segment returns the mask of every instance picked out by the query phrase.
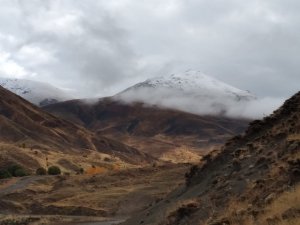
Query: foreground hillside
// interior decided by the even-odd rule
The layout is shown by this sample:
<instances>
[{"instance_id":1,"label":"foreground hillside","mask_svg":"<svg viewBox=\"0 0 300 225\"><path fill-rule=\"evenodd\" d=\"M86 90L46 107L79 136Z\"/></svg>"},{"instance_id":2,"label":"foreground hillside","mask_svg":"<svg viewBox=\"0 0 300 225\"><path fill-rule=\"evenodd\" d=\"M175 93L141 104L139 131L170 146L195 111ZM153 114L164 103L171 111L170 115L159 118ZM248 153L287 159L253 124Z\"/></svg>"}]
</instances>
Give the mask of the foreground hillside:
<instances>
[{"instance_id":1,"label":"foreground hillside","mask_svg":"<svg viewBox=\"0 0 300 225\"><path fill-rule=\"evenodd\" d=\"M105 98L92 101L75 100L54 104L44 107L45 110L58 116L83 126L92 131L110 138L114 137L126 144L139 149L155 157L165 160L177 160L190 161L194 158L198 161L197 153L203 154L212 148L222 144L229 138L244 131L248 123L248 120L226 118L222 116L201 116L180 111L157 107L158 106L148 106L141 103L126 104L112 98Z\"/></svg>"},{"instance_id":2,"label":"foreground hillside","mask_svg":"<svg viewBox=\"0 0 300 225\"><path fill-rule=\"evenodd\" d=\"M272 115L260 121L253 121L244 136L238 136L228 141L221 151L216 151L205 157L200 165L192 168L186 175L186 184L170 194L162 201L148 208L141 213L131 218L124 224L133 225L137 224L166 225L200 224L215 225L251 225L300 224L300 189L299 185L300 175L300 92L290 99L278 110Z\"/></svg>"}]
</instances>

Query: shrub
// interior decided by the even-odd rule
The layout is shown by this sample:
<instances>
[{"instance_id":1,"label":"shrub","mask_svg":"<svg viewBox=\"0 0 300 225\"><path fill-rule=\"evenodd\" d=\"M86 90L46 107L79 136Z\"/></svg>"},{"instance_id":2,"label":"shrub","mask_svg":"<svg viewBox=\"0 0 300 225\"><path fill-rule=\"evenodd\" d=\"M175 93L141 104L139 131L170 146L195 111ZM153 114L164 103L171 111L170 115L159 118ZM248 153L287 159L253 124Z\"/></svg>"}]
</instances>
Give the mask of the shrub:
<instances>
[{"instance_id":1,"label":"shrub","mask_svg":"<svg viewBox=\"0 0 300 225\"><path fill-rule=\"evenodd\" d=\"M1 220L0 224L3 225L28 225L33 223L31 222L35 222L40 220L40 218L34 218L28 217L30 218L14 219L9 219Z\"/></svg>"},{"instance_id":2,"label":"shrub","mask_svg":"<svg viewBox=\"0 0 300 225\"><path fill-rule=\"evenodd\" d=\"M84 174L84 169L82 168L80 168L79 171L80 174Z\"/></svg>"},{"instance_id":3,"label":"shrub","mask_svg":"<svg viewBox=\"0 0 300 225\"><path fill-rule=\"evenodd\" d=\"M11 175L15 177L19 177L28 175L26 171L25 172L24 168L19 165L15 164L12 165L7 168L7 170Z\"/></svg>"},{"instance_id":4,"label":"shrub","mask_svg":"<svg viewBox=\"0 0 300 225\"><path fill-rule=\"evenodd\" d=\"M36 175L47 175L47 170L45 168L41 167L36 170Z\"/></svg>"},{"instance_id":5,"label":"shrub","mask_svg":"<svg viewBox=\"0 0 300 225\"><path fill-rule=\"evenodd\" d=\"M15 176L15 171L21 168L21 166L14 164L12 166L11 164L8 168L7 166L7 171L13 176Z\"/></svg>"},{"instance_id":6,"label":"shrub","mask_svg":"<svg viewBox=\"0 0 300 225\"><path fill-rule=\"evenodd\" d=\"M20 168L16 170L15 169L14 176L19 177L27 176L29 174L22 168Z\"/></svg>"},{"instance_id":7,"label":"shrub","mask_svg":"<svg viewBox=\"0 0 300 225\"><path fill-rule=\"evenodd\" d=\"M0 179L2 179L11 178L12 176L9 172L8 170L0 170Z\"/></svg>"},{"instance_id":8,"label":"shrub","mask_svg":"<svg viewBox=\"0 0 300 225\"><path fill-rule=\"evenodd\" d=\"M59 167L57 166L52 166L48 168L48 174L51 175L60 175L61 173L61 171Z\"/></svg>"}]
</instances>

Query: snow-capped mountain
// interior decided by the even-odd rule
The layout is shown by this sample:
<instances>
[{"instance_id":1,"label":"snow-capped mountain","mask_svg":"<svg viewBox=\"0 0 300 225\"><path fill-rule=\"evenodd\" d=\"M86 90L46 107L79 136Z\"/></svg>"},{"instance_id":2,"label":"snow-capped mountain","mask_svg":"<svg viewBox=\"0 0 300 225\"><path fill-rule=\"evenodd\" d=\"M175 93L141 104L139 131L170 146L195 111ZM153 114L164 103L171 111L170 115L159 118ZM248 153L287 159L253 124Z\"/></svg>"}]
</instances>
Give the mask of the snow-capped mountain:
<instances>
[{"instance_id":1,"label":"snow-capped mountain","mask_svg":"<svg viewBox=\"0 0 300 225\"><path fill-rule=\"evenodd\" d=\"M154 105L182 110L199 114L230 114L233 108L236 109L236 106L240 106L238 110L243 110L243 105L255 99L255 96L250 93L251 92L241 90L216 79L198 71L187 71L182 73L163 76L152 78L128 88L115 96L115 98L119 99L128 103L133 102L143 102L150 105Z\"/></svg>"},{"instance_id":2,"label":"snow-capped mountain","mask_svg":"<svg viewBox=\"0 0 300 225\"><path fill-rule=\"evenodd\" d=\"M58 102L63 101L70 99L72 99L71 95L67 93L63 90L46 83L29 80L21 79L17 79L1 78L0 76L0 85L5 88L18 95L30 102L36 105L41 106L47 105Z\"/></svg>"}]
</instances>

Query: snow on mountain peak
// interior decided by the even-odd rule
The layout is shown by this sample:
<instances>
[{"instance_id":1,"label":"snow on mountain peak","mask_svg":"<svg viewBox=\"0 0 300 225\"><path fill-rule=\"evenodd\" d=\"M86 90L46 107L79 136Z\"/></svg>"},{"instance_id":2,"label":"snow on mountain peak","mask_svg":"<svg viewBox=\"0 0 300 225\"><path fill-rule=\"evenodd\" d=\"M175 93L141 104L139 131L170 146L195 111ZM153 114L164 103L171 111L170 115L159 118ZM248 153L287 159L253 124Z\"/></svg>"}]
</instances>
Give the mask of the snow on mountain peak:
<instances>
[{"instance_id":1,"label":"snow on mountain peak","mask_svg":"<svg viewBox=\"0 0 300 225\"><path fill-rule=\"evenodd\" d=\"M136 102L142 102L149 105L156 105L162 107L171 108L194 113L207 115L218 114L227 115L237 105L241 108L238 110L243 110L243 106L248 102L257 98L249 92L241 90L209 76L199 71L185 71L187 72L156 77L152 78L128 88L115 96L116 99L129 103Z\"/></svg>"},{"instance_id":2,"label":"snow on mountain peak","mask_svg":"<svg viewBox=\"0 0 300 225\"><path fill-rule=\"evenodd\" d=\"M202 71L196 71L188 70L187 72L162 76L149 79L144 82L137 84L137 86L142 86L146 87L146 86L155 88L156 87L160 88L162 87L166 88L179 89L186 92L196 92L200 93L202 91L216 92L218 94L222 94L222 92L233 93L243 96L250 96L254 97L249 92L241 90L218 80L201 72Z\"/></svg>"},{"instance_id":3,"label":"snow on mountain peak","mask_svg":"<svg viewBox=\"0 0 300 225\"><path fill-rule=\"evenodd\" d=\"M41 106L61 101L64 101L72 98L71 95L70 95L63 90L46 83L29 80L21 79L0 78L0 85L5 88L27 100L33 104Z\"/></svg>"}]
</instances>

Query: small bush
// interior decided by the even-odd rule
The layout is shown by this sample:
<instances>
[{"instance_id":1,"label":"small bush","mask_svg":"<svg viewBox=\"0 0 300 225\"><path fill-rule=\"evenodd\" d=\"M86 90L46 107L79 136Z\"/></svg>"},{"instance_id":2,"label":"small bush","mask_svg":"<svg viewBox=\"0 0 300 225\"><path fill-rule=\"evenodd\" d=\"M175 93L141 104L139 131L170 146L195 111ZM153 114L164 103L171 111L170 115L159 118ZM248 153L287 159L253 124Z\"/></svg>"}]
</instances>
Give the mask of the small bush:
<instances>
[{"instance_id":1,"label":"small bush","mask_svg":"<svg viewBox=\"0 0 300 225\"><path fill-rule=\"evenodd\" d=\"M2 179L11 178L12 176L9 172L8 170L0 170L0 179Z\"/></svg>"},{"instance_id":2,"label":"small bush","mask_svg":"<svg viewBox=\"0 0 300 225\"><path fill-rule=\"evenodd\" d=\"M21 177L28 176L28 173L22 168L20 168L16 170L15 171L14 175L17 177Z\"/></svg>"},{"instance_id":3,"label":"small bush","mask_svg":"<svg viewBox=\"0 0 300 225\"><path fill-rule=\"evenodd\" d=\"M36 175L47 175L47 170L44 168L41 167L36 170Z\"/></svg>"},{"instance_id":4,"label":"small bush","mask_svg":"<svg viewBox=\"0 0 300 225\"><path fill-rule=\"evenodd\" d=\"M104 160L106 162L112 162L112 159L107 157L105 157Z\"/></svg>"},{"instance_id":5,"label":"small bush","mask_svg":"<svg viewBox=\"0 0 300 225\"><path fill-rule=\"evenodd\" d=\"M84 174L84 169L82 168L80 168L79 171L80 174Z\"/></svg>"},{"instance_id":6,"label":"small bush","mask_svg":"<svg viewBox=\"0 0 300 225\"><path fill-rule=\"evenodd\" d=\"M7 168L7 170L12 176L17 177L27 176L28 174L25 170L24 168L19 165L15 164L12 165Z\"/></svg>"},{"instance_id":7,"label":"small bush","mask_svg":"<svg viewBox=\"0 0 300 225\"><path fill-rule=\"evenodd\" d=\"M48 168L48 174L51 175L60 175L61 173L61 171L59 167L57 166L52 166Z\"/></svg>"},{"instance_id":8,"label":"small bush","mask_svg":"<svg viewBox=\"0 0 300 225\"><path fill-rule=\"evenodd\" d=\"M33 223L31 222L36 222L40 220L40 218L32 218L28 217L30 218L16 219L6 219L1 221L0 224L1 225L28 225Z\"/></svg>"},{"instance_id":9,"label":"small bush","mask_svg":"<svg viewBox=\"0 0 300 225\"><path fill-rule=\"evenodd\" d=\"M13 176L15 176L15 171L22 168L22 167L16 164L12 164L14 165L9 165L11 166L7 167L8 172Z\"/></svg>"}]
</instances>

